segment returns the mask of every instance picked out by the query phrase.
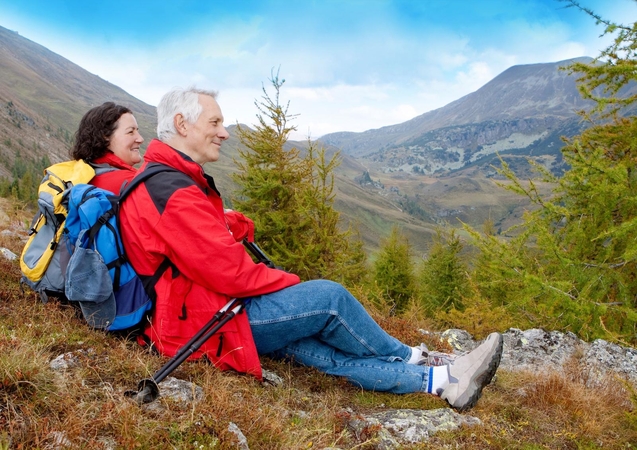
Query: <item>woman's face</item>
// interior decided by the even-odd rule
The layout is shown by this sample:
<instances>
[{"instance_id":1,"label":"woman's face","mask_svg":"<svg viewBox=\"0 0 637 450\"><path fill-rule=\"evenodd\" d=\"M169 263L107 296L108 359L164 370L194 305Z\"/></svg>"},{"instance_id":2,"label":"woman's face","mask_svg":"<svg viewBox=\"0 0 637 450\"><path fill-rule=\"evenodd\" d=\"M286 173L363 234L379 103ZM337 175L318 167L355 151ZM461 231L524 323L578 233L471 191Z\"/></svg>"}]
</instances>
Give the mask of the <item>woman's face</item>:
<instances>
[{"instance_id":1,"label":"woman's face","mask_svg":"<svg viewBox=\"0 0 637 450\"><path fill-rule=\"evenodd\" d=\"M131 113L125 113L120 117L116 123L116 127L113 133L110 137L108 148L110 150L123 161L131 166L141 161L140 147L144 140L140 134L136 120Z\"/></svg>"}]
</instances>

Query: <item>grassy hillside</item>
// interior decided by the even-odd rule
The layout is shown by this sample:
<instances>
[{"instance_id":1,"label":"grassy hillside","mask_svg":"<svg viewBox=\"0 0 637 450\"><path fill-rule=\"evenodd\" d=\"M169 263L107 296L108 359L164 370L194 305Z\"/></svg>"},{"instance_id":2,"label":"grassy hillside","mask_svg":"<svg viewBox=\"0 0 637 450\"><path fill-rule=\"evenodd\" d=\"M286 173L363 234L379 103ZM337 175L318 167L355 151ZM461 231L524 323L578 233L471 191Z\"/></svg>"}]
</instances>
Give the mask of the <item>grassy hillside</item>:
<instances>
[{"instance_id":1,"label":"grassy hillside","mask_svg":"<svg viewBox=\"0 0 637 450\"><path fill-rule=\"evenodd\" d=\"M54 299L43 305L33 293L21 290L19 263L0 257L0 448L15 449L49 448L116 449L203 449L239 449L236 435L228 430L231 422L241 430L251 450L330 448L349 449L370 449L379 446L378 429L370 428L358 435L347 426L348 419L363 414L406 408L424 410L447 407L439 398L426 394L395 395L362 391L340 379L321 374L315 370L262 358L263 367L283 378L280 385L262 384L251 377L221 372L202 362L186 362L172 374L179 379L190 381L203 389L200 401L179 401L162 395L155 403L141 407L123 395L126 390L135 389L139 380L149 376L166 361L126 339L89 329L73 308ZM577 449L631 449L637 441L637 418L630 392L616 378L592 390L587 384L586 371L575 359L564 374L498 371L495 381L487 388L477 406L465 414L481 419L481 425L435 434L428 442L402 446L406 449ZM420 334L417 329L437 330L435 322L410 314L404 317L389 317L371 306L363 290L353 290L383 327L412 346L424 339L430 347L445 350L445 345L433 337ZM0 246L20 253L25 224L29 217L21 207L0 199L0 236ZM49 362L66 353L67 369L54 371ZM8 227L12 233L1 232Z\"/></svg>"}]
</instances>

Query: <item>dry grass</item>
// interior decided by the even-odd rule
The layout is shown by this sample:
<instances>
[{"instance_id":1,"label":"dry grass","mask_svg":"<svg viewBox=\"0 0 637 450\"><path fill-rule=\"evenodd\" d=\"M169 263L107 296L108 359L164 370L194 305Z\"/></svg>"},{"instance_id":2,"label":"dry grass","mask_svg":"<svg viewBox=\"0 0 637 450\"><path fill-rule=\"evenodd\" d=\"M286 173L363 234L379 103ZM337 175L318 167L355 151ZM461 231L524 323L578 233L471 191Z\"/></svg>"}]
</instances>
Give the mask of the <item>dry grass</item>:
<instances>
[{"instance_id":1,"label":"dry grass","mask_svg":"<svg viewBox=\"0 0 637 450\"><path fill-rule=\"evenodd\" d=\"M620 381L608 379L603 385L591 388L582 383L582 378L558 373L503 373L499 374L497 383L489 389L493 395L485 396L478 406L485 419L485 432L481 439L485 445L475 446L470 448L574 448L631 448L637 440L637 429L634 425L635 416L630 399L630 393ZM512 446L512 440L519 441L518 445Z\"/></svg>"},{"instance_id":2,"label":"dry grass","mask_svg":"<svg viewBox=\"0 0 637 450\"><path fill-rule=\"evenodd\" d=\"M371 442L360 443L346 425L346 406L359 413L395 408L430 409L444 407L445 403L436 397L424 394L396 395L361 391L340 379L324 375L317 371L263 358L263 367L285 378L280 387L265 386L250 377L220 372L203 363L185 363L172 374L178 378L192 381L203 388L204 397L199 403L181 403L162 397L150 406L140 407L122 394L125 390L135 388L138 381L154 372L165 360L144 350L131 341L89 329L77 315L74 308L53 300L44 306L33 293L22 291L18 283L20 273L18 264L0 258L0 449L64 448L103 449L207 448L234 449L237 443L235 435L228 431L229 422L235 423L247 438L251 449L371 448ZM637 440L637 414L634 410L636 392L618 380L610 379L591 389L586 369L573 360L565 374L547 373L499 372L496 381L486 389L478 406L468 413L481 419L484 425L436 435L430 442L410 448L509 449L633 449ZM389 317L366 300L364 290L354 290L384 328L410 344L418 343L422 337L416 330L433 326L413 309L403 318ZM75 352L80 363L61 375L50 368L49 361L66 352ZM19 254L22 244L19 238L0 236L0 245ZM426 342L433 348L442 348L440 342Z\"/></svg>"}]
</instances>

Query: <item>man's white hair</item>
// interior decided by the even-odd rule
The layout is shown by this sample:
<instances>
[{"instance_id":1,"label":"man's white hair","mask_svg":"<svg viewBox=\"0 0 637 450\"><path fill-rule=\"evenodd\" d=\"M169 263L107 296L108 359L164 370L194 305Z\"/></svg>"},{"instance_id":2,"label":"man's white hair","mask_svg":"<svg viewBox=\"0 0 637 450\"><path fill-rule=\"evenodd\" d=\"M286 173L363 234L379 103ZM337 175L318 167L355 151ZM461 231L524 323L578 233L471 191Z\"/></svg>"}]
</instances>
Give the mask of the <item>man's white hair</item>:
<instances>
[{"instance_id":1,"label":"man's white hair","mask_svg":"<svg viewBox=\"0 0 637 450\"><path fill-rule=\"evenodd\" d=\"M157 107L157 116L158 120L157 131L157 135L160 140L165 141L173 137L177 132L174 125L174 118L177 114L181 114L187 122L192 124L197 121L202 111L202 107L199 103L198 99L200 94L209 96L216 99L217 95L217 91L198 89L193 86L186 89L179 88L175 88L165 94L160 101Z\"/></svg>"}]
</instances>

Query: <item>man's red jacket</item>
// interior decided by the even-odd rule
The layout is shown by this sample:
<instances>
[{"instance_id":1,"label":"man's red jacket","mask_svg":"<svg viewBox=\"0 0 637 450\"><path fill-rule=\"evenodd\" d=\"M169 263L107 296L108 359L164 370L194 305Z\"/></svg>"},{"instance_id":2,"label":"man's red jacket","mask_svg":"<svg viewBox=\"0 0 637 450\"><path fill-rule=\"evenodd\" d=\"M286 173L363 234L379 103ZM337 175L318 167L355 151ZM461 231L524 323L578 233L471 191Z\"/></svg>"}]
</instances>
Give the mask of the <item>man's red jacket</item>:
<instances>
[{"instance_id":1,"label":"man's red jacket","mask_svg":"<svg viewBox=\"0 0 637 450\"><path fill-rule=\"evenodd\" d=\"M245 224L251 222L239 213L230 213L227 221L220 196L211 177L205 174L201 166L184 154L155 139L149 144L140 173L148 163L160 163L181 171L157 174L135 189L123 204L120 216L122 237L130 262L143 280L153 276L166 257L172 265L161 277L155 286L156 303L151 322L144 332L163 355L171 356L211 319L214 313L232 298L244 298L277 291L300 282L298 276L253 262L240 241L252 230ZM246 314L242 313L230 321L203 346L193 357L205 355L221 370L232 369L261 378L262 374L258 356Z\"/></svg>"}]
</instances>

